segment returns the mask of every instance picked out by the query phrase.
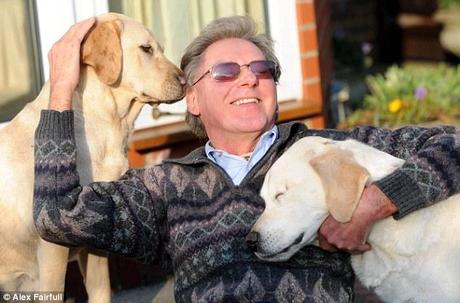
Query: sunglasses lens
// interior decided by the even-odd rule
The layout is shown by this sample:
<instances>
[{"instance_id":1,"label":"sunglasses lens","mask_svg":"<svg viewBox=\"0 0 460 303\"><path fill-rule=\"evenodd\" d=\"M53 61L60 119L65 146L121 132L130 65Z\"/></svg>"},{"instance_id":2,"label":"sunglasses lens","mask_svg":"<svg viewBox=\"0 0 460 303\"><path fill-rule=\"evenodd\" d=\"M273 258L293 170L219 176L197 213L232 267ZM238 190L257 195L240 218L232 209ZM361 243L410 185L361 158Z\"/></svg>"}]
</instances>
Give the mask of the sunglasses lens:
<instances>
[{"instance_id":1,"label":"sunglasses lens","mask_svg":"<svg viewBox=\"0 0 460 303\"><path fill-rule=\"evenodd\" d=\"M211 70L211 74L212 78L218 81L230 81L235 80L238 76L240 72L241 66L234 62L228 62L215 65ZM261 60L259 61L253 61L248 64L249 68L257 77L262 78L274 78L276 71L276 65L273 61Z\"/></svg>"},{"instance_id":2,"label":"sunglasses lens","mask_svg":"<svg viewBox=\"0 0 460 303\"><path fill-rule=\"evenodd\" d=\"M274 62L270 61L262 60L264 61L254 61L249 64L249 67L254 74L259 77L266 78L274 78L276 66Z\"/></svg>"},{"instance_id":3,"label":"sunglasses lens","mask_svg":"<svg viewBox=\"0 0 460 303\"><path fill-rule=\"evenodd\" d=\"M214 66L211 71L211 74L214 79L220 81L228 81L233 80L237 78L240 72L240 66L236 63L223 63Z\"/></svg>"}]
</instances>

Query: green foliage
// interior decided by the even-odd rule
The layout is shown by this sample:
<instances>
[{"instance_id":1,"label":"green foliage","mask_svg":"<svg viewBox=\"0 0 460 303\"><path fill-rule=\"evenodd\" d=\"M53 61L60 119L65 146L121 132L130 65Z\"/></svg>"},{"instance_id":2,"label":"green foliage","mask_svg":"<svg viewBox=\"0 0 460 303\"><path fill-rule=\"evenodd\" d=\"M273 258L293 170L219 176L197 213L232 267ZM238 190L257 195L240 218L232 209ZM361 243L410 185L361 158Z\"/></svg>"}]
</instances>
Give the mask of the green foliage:
<instances>
[{"instance_id":1,"label":"green foliage","mask_svg":"<svg viewBox=\"0 0 460 303\"><path fill-rule=\"evenodd\" d=\"M452 123L460 120L460 65L456 67L451 67L441 64L435 67L415 68L403 68L396 66L391 67L383 74L369 76L366 80L371 93L364 98L364 107L354 112L348 119L345 127L367 124L390 127L411 124L417 124L436 120L445 123Z\"/></svg>"},{"instance_id":2,"label":"green foliage","mask_svg":"<svg viewBox=\"0 0 460 303\"><path fill-rule=\"evenodd\" d=\"M451 8L456 6L460 6L460 0L438 0L438 7L444 9L446 9Z\"/></svg>"}]
</instances>

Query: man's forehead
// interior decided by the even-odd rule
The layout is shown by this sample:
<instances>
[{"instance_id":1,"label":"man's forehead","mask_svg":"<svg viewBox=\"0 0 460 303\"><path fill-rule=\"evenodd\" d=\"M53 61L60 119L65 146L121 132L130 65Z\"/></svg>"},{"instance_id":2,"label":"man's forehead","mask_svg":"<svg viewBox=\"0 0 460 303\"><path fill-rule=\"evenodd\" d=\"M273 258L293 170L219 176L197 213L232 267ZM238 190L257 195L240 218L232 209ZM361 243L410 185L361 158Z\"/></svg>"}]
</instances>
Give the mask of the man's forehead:
<instances>
[{"instance_id":1,"label":"man's forehead","mask_svg":"<svg viewBox=\"0 0 460 303\"><path fill-rule=\"evenodd\" d=\"M208 46L203 53L203 63L211 63L211 65L227 62L237 62L246 58L250 58L250 61L257 60L262 60L266 59L262 52L255 44L250 41L244 39L238 38L226 38L217 41ZM246 64L250 62L242 62L239 64Z\"/></svg>"}]
</instances>

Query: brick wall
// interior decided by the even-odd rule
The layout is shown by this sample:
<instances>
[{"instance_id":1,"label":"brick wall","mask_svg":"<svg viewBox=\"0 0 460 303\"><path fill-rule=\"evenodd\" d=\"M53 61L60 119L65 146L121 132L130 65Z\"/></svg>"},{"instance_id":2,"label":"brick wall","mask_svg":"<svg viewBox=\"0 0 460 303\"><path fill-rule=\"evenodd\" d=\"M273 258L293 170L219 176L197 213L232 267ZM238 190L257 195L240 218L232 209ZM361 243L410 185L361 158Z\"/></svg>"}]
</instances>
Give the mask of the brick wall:
<instances>
[{"instance_id":1,"label":"brick wall","mask_svg":"<svg viewBox=\"0 0 460 303\"><path fill-rule=\"evenodd\" d=\"M303 98L309 102L315 102L322 105L323 110L328 96L328 86L330 82L332 56L330 54L330 35L327 34L329 26L329 10L328 6L329 0L297 0L296 2L298 29L302 76ZM323 114L306 120L307 124L311 127L324 127L325 123Z\"/></svg>"}]
</instances>

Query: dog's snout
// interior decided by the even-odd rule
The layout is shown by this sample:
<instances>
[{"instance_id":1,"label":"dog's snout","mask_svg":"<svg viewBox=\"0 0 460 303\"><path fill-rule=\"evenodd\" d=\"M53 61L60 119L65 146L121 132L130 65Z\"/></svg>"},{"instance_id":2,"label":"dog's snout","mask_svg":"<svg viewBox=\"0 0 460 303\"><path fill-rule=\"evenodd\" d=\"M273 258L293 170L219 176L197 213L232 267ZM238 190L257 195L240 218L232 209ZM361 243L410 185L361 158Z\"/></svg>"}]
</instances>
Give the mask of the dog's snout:
<instances>
[{"instance_id":1,"label":"dog's snout","mask_svg":"<svg viewBox=\"0 0 460 303\"><path fill-rule=\"evenodd\" d=\"M255 251L257 248L257 244L259 240L259 233L254 231L252 231L246 236L245 240L247 245L251 250Z\"/></svg>"}]
</instances>

